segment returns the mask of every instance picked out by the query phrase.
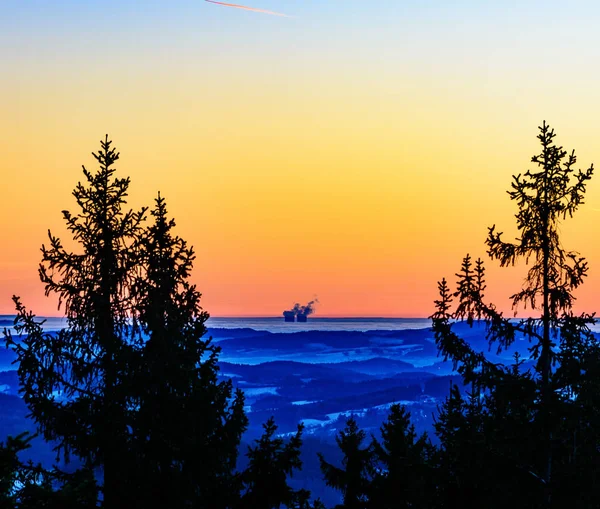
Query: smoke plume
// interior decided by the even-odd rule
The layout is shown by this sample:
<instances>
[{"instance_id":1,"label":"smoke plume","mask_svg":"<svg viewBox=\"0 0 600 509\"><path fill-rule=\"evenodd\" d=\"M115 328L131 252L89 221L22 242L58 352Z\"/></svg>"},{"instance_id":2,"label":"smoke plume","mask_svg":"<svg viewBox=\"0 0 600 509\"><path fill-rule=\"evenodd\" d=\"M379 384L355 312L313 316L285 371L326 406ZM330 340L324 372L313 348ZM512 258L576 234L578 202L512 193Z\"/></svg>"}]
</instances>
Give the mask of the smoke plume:
<instances>
[{"instance_id":1,"label":"smoke plume","mask_svg":"<svg viewBox=\"0 0 600 509\"><path fill-rule=\"evenodd\" d=\"M315 306L320 302L316 298L307 304L303 306L298 303L295 304L293 308L285 313L292 313L296 316L301 315L309 316L315 312Z\"/></svg>"}]
</instances>

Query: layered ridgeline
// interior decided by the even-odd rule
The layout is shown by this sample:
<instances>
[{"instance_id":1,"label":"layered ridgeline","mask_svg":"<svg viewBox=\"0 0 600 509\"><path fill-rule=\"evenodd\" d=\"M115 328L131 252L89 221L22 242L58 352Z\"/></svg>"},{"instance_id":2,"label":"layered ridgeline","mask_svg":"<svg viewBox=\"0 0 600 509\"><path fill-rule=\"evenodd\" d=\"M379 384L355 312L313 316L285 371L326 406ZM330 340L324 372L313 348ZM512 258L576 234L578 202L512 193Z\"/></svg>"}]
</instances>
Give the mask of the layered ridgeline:
<instances>
[{"instance_id":1,"label":"layered ridgeline","mask_svg":"<svg viewBox=\"0 0 600 509\"><path fill-rule=\"evenodd\" d=\"M242 439L241 449L263 434L263 423L273 416L278 426L277 434L287 438L295 433L299 423L304 423L302 457L304 467L288 481L296 489L307 489L329 505L337 503L339 496L321 477L317 452L327 453L328 457L341 459L335 440L336 433L343 430L349 417L353 417L365 432L380 436L379 428L394 403L401 403L409 409L418 432L429 431L437 444L433 429L434 416L447 396L451 383L461 383L450 362L439 358L430 319L313 319L309 324L282 324L282 319L210 318L207 322L207 334L221 350L219 357L219 380L232 380L233 386L242 390L245 396L244 409L250 423ZM17 372L9 365L17 356L10 350L2 347L0 354L3 371L0 375L0 389L11 404L0 408L0 433L2 437L36 428L25 417L27 410L18 393L19 384ZM485 326L482 322L471 328L465 324L457 325L475 348L488 351ZM40 460L50 468L54 459L49 446L38 438L24 457ZM514 351L527 356L527 343L518 340L511 350L494 357L497 362L509 362ZM44 327L51 335L64 326L64 320L49 318ZM238 469L245 469L247 458L239 457ZM13 323L15 317L3 317L6 323ZM262 327L258 331L243 325Z\"/></svg>"},{"instance_id":2,"label":"layered ridgeline","mask_svg":"<svg viewBox=\"0 0 600 509\"><path fill-rule=\"evenodd\" d=\"M344 424L343 417L352 414L357 416L370 414L371 423L363 422L374 432L378 427L389 405L400 401L417 409L414 416L420 430L431 429L432 412L447 396L450 380L458 380L451 362L439 357L430 320L376 319L324 319L311 321L312 330L300 330L284 325L285 332L281 332L281 319L265 319L221 318L207 320L207 334L221 350L219 357L220 378L232 380L234 386L244 390L245 408L250 419L247 435L252 437L262 429L261 423L272 414L276 417L282 433L293 431L299 422L306 423L305 433L331 438ZM471 327L466 324L457 325L473 347L481 351L488 351L484 322ZM11 350L2 349L0 359L8 381L3 386L4 392L16 395L18 378L15 371L9 371L15 355ZM529 343L521 336L510 348L496 355L493 351L487 355L496 362L510 362L515 352L527 358ZM58 329L63 325L60 320L49 318L47 330ZM262 331L240 326L247 320L248 324L263 326Z\"/></svg>"},{"instance_id":3,"label":"layered ridgeline","mask_svg":"<svg viewBox=\"0 0 600 509\"><path fill-rule=\"evenodd\" d=\"M429 432L433 443L439 445L439 440L434 431L434 420L446 398L451 384L458 384L467 393L471 386L465 386L449 360L444 361L438 354L429 320L368 320L358 324L353 320L336 319L313 323L313 330L280 332L280 318L261 320L262 331L240 326L245 319L208 319L208 334L221 349L219 364L219 379L231 379L234 386L244 391L245 397L244 409L249 420L249 426L242 439L241 450L263 433L263 422L273 416L278 426L277 434L287 437L293 435L299 422L304 424L302 456L303 466L288 482L296 489L306 488L330 506L338 502L339 495L322 478L316 453L321 452L331 459L342 460L335 441L336 434L343 430L349 417L353 417L361 429L380 438L380 427L395 402L407 407L418 433ZM0 354L3 370L0 374L0 388L4 404L0 408L0 432L2 437L36 429L33 423L26 419L27 410L18 393L19 382L17 373L10 364L16 357L12 351L2 347ZM490 352L484 322L475 322L472 327L463 322L455 324L455 329L474 349L484 352L496 363L510 364L515 352L528 359L530 344L521 333L511 348L497 354L495 350ZM42 462L49 468L55 459L50 447L38 438L24 456ZM60 320L48 319L48 330L58 330L63 324ZM242 454L237 462L240 471L247 466L247 459ZM533 368L534 360L524 360L526 366ZM316 330L320 322L325 324L325 330ZM12 324L14 317L3 317ZM366 330L351 330L357 326ZM256 326L256 319L248 321Z\"/></svg>"}]
</instances>

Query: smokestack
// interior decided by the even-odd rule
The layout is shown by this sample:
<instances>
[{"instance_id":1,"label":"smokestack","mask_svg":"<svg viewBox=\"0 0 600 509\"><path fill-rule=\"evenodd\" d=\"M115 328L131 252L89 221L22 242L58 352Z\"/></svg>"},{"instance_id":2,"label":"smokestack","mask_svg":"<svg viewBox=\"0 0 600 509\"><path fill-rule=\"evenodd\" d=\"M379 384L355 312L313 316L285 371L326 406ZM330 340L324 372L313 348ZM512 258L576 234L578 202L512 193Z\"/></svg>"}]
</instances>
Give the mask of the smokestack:
<instances>
[{"instance_id":1,"label":"smokestack","mask_svg":"<svg viewBox=\"0 0 600 509\"><path fill-rule=\"evenodd\" d=\"M297 302L292 309L287 311L283 311L284 321L287 322L293 322L295 321L304 323L307 322L307 317L315 312L315 305L319 302L318 299L313 299L315 300L309 302L306 306L302 306Z\"/></svg>"}]
</instances>

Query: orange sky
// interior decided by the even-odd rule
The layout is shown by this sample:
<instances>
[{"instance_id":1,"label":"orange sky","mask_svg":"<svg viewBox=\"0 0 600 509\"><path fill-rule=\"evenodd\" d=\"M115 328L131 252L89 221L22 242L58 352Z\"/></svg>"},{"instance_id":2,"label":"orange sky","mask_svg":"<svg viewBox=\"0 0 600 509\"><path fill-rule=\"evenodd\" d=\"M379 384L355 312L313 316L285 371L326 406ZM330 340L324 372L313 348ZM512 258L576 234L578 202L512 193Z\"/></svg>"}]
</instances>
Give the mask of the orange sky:
<instances>
[{"instance_id":1,"label":"orange sky","mask_svg":"<svg viewBox=\"0 0 600 509\"><path fill-rule=\"evenodd\" d=\"M165 15L157 5L145 13L129 11L117 19L72 2L61 2L52 15L38 19L15 2L0 25L0 54L7 79L0 80L0 171L3 179L0 203L0 313L12 313L11 295L16 293L39 315L57 315L56 303L44 297L36 272L47 229L64 236L60 210L75 210L71 190L82 176L80 166L95 167L90 153L107 131L121 152L120 174L132 176L131 205L149 204L160 189L178 223L178 233L195 246L198 256L193 276L203 294L204 307L214 316L276 316L296 301L305 302L318 295L320 316L429 316L433 310L437 279L456 273L463 255L484 256L487 225L513 232L515 208L507 196L511 175L530 168L529 158L537 152L537 127L544 119L557 129L559 144L576 149L582 169L599 160L600 72L594 65L600 44L586 17L557 12L566 20L561 26L539 23L522 32L533 12L504 13L471 6L467 20L443 9L399 11L398 3L382 2L381 13L367 13L359 2L349 2L334 12L334 0L320 2L264 2L256 7L289 13L292 19L177 1ZM562 229L565 247L578 250L590 260L590 277L578 293L580 310L596 310L600 288L600 174L591 181L585 205ZM489 295L505 310L508 296L519 288L524 269L499 269L489 261ZM542 39L548 44L543 53L535 44Z\"/></svg>"}]
</instances>

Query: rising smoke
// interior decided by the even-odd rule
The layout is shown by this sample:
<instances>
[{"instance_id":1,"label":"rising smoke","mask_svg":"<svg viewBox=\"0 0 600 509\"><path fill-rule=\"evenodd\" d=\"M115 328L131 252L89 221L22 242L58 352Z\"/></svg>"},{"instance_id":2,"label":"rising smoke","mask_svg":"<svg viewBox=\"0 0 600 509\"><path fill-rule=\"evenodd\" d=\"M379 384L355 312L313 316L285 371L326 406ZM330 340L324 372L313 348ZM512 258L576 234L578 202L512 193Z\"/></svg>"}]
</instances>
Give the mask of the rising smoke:
<instances>
[{"instance_id":1,"label":"rising smoke","mask_svg":"<svg viewBox=\"0 0 600 509\"><path fill-rule=\"evenodd\" d=\"M314 299L304 306L303 306L298 303L296 303L292 309L283 313L286 314L292 314L295 316L299 315L303 315L307 316L313 314L315 311L315 307L319 302L317 298Z\"/></svg>"}]
</instances>

